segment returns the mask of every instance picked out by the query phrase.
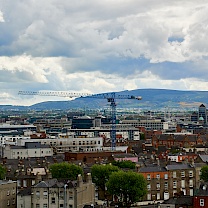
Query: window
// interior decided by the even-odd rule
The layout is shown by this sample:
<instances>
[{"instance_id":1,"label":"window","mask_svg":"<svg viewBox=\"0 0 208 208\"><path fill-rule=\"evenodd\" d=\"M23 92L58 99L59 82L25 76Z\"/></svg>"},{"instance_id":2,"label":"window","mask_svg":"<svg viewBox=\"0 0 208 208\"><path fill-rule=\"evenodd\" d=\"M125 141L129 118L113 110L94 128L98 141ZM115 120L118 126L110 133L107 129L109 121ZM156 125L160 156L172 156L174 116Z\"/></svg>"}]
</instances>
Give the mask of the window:
<instances>
[{"instance_id":1,"label":"window","mask_svg":"<svg viewBox=\"0 0 208 208\"><path fill-rule=\"evenodd\" d=\"M157 200L160 200L160 193L157 193Z\"/></svg>"},{"instance_id":2,"label":"window","mask_svg":"<svg viewBox=\"0 0 208 208\"><path fill-rule=\"evenodd\" d=\"M189 180L189 187L193 187L193 180L191 180L193 179Z\"/></svg>"},{"instance_id":3,"label":"window","mask_svg":"<svg viewBox=\"0 0 208 208\"><path fill-rule=\"evenodd\" d=\"M19 180L17 180L17 186L20 187L21 185L21 181Z\"/></svg>"},{"instance_id":4,"label":"window","mask_svg":"<svg viewBox=\"0 0 208 208\"><path fill-rule=\"evenodd\" d=\"M185 188L185 180L181 180L181 188Z\"/></svg>"},{"instance_id":5,"label":"window","mask_svg":"<svg viewBox=\"0 0 208 208\"><path fill-rule=\"evenodd\" d=\"M185 171L181 171L181 177L185 177Z\"/></svg>"},{"instance_id":6,"label":"window","mask_svg":"<svg viewBox=\"0 0 208 208\"><path fill-rule=\"evenodd\" d=\"M40 198L40 192L38 191L36 191L36 197L39 198Z\"/></svg>"},{"instance_id":7,"label":"window","mask_svg":"<svg viewBox=\"0 0 208 208\"><path fill-rule=\"evenodd\" d=\"M204 199L200 199L200 206L204 206Z\"/></svg>"},{"instance_id":8,"label":"window","mask_svg":"<svg viewBox=\"0 0 208 208\"><path fill-rule=\"evenodd\" d=\"M23 180L23 187L27 187L27 181L25 180Z\"/></svg>"},{"instance_id":9,"label":"window","mask_svg":"<svg viewBox=\"0 0 208 208\"><path fill-rule=\"evenodd\" d=\"M40 204L36 204L36 208L40 208Z\"/></svg>"},{"instance_id":10,"label":"window","mask_svg":"<svg viewBox=\"0 0 208 208\"><path fill-rule=\"evenodd\" d=\"M69 208L74 208L72 207L74 206L69 204Z\"/></svg>"},{"instance_id":11,"label":"window","mask_svg":"<svg viewBox=\"0 0 208 208\"><path fill-rule=\"evenodd\" d=\"M43 192L43 197L46 198L47 198L48 194L48 192L46 191Z\"/></svg>"},{"instance_id":12,"label":"window","mask_svg":"<svg viewBox=\"0 0 208 208\"><path fill-rule=\"evenodd\" d=\"M16 190L17 189L13 188L12 193L13 194L15 194Z\"/></svg>"},{"instance_id":13,"label":"window","mask_svg":"<svg viewBox=\"0 0 208 208\"><path fill-rule=\"evenodd\" d=\"M164 177L164 179L168 179L168 174L165 174Z\"/></svg>"},{"instance_id":14,"label":"window","mask_svg":"<svg viewBox=\"0 0 208 208\"><path fill-rule=\"evenodd\" d=\"M69 200L72 200L73 198L73 192L69 192Z\"/></svg>"},{"instance_id":15,"label":"window","mask_svg":"<svg viewBox=\"0 0 208 208\"><path fill-rule=\"evenodd\" d=\"M193 171L189 171L189 177L193 177Z\"/></svg>"},{"instance_id":16,"label":"window","mask_svg":"<svg viewBox=\"0 0 208 208\"><path fill-rule=\"evenodd\" d=\"M63 208L65 206L62 204L60 204L60 208Z\"/></svg>"},{"instance_id":17,"label":"window","mask_svg":"<svg viewBox=\"0 0 208 208\"><path fill-rule=\"evenodd\" d=\"M55 197L52 197L51 199L51 203L54 204L55 204Z\"/></svg>"},{"instance_id":18,"label":"window","mask_svg":"<svg viewBox=\"0 0 208 208\"><path fill-rule=\"evenodd\" d=\"M8 199L7 203L8 207L10 205L10 201Z\"/></svg>"},{"instance_id":19,"label":"window","mask_svg":"<svg viewBox=\"0 0 208 208\"><path fill-rule=\"evenodd\" d=\"M151 190L151 184L147 184L147 190Z\"/></svg>"},{"instance_id":20,"label":"window","mask_svg":"<svg viewBox=\"0 0 208 208\"><path fill-rule=\"evenodd\" d=\"M151 200L151 194L147 194L147 200Z\"/></svg>"},{"instance_id":21,"label":"window","mask_svg":"<svg viewBox=\"0 0 208 208\"><path fill-rule=\"evenodd\" d=\"M7 191L7 196L11 195L10 194L10 190Z\"/></svg>"},{"instance_id":22,"label":"window","mask_svg":"<svg viewBox=\"0 0 208 208\"><path fill-rule=\"evenodd\" d=\"M173 190L173 195L174 197L176 193L177 195L177 190Z\"/></svg>"},{"instance_id":23,"label":"window","mask_svg":"<svg viewBox=\"0 0 208 208\"><path fill-rule=\"evenodd\" d=\"M167 191L168 188L168 182L165 182L164 187Z\"/></svg>"},{"instance_id":24,"label":"window","mask_svg":"<svg viewBox=\"0 0 208 208\"><path fill-rule=\"evenodd\" d=\"M173 188L177 188L177 181L173 181Z\"/></svg>"},{"instance_id":25,"label":"window","mask_svg":"<svg viewBox=\"0 0 208 208\"><path fill-rule=\"evenodd\" d=\"M48 205L47 204L43 204L43 208L48 208Z\"/></svg>"},{"instance_id":26,"label":"window","mask_svg":"<svg viewBox=\"0 0 208 208\"><path fill-rule=\"evenodd\" d=\"M15 202L15 198L12 199L12 203L14 206Z\"/></svg>"},{"instance_id":27,"label":"window","mask_svg":"<svg viewBox=\"0 0 208 208\"><path fill-rule=\"evenodd\" d=\"M156 177L158 179L160 179L160 174L157 174Z\"/></svg>"},{"instance_id":28,"label":"window","mask_svg":"<svg viewBox=\"0 0 208 208\"><path fill-rule=\"evenodd\" d=\"M160 188L160 183L157 183L156 186L157 190L161 189Z\"/></svg>"},{"instance_id":29,"label":"window","mask_svg":"<svg viewBox=\"0 0 208 208\"><path fill-rule=\"evenodd\" d=\"M173 171L173 178L176 178L176 171Z\"/></svg>"},{"instance_id":30,"label":"window","mask_svg":"<svg viewBox=\"0 0 208 208\"><path fill-rule=\"evenodd\" d=\"M147 174L147 180L151 180L151 178L150 174Z\"/></svg>"},{"instance_id":31,"label":"window","mask_svg":"<svg viewBox=\"0 0 208 208\"><path fill-rule=\"evenodd\" d=\"M60 199L64 199L64 192L62 191L60 191Z\"/></svg>"}]
</instances>

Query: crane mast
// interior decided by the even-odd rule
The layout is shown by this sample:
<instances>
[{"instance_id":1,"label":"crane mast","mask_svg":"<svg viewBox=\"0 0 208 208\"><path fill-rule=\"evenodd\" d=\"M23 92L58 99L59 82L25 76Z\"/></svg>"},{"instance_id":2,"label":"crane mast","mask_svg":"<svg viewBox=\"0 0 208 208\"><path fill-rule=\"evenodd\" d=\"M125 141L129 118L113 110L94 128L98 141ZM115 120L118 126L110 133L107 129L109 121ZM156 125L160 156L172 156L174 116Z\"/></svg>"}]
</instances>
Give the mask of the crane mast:
<instances>
[{"instance_id":1,"label":"crane mast","mask_svg":"<svg viewBox=\"0 0 208 208\"><path fill-rule=\"evenodd\" d=\"M128 95L124 95L116 94L115 92L109 93L94 94L82 93L74 93L62 91L19 91L18 94L21 95L30 95L49 96L67 97L71 98L78 97L83 98L87 98L106 99L110 103L111 111L111 130L110 134L111 140L111 148L112 150L116 150L116 99L133 99L140 100L143 98L139 96Z\"/></svg>"}]
</instances>

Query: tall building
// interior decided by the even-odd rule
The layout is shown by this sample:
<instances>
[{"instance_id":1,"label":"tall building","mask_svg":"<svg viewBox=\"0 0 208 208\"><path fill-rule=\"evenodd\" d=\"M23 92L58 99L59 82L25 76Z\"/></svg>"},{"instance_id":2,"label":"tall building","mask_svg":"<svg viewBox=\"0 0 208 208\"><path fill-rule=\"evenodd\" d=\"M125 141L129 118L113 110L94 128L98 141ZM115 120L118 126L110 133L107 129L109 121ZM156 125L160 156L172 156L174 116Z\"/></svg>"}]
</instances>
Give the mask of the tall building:
<instances>
[{"instance_id":1,"label":"tall building","mask_svg":"<svg viewBox=\"0 0 208 208\"><path fill-rule=\"evenodd\" d=\"M204 124L207 124L207 110L204 104L202 104L199 106L198 113L198 120L201 118L203 118L204 122Z\"/></svg>"}]
</instances>

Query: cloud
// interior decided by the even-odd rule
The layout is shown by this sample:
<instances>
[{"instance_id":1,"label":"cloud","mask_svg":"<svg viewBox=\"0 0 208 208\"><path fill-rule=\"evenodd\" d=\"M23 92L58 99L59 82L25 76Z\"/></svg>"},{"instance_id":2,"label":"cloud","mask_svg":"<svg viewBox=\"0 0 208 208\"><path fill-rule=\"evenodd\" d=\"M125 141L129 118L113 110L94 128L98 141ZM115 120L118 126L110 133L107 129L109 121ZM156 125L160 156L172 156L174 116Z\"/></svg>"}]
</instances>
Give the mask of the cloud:
<instances>
[{"instance_id":1,"label":"cloud","mask_svg":"<svg viewBox=\"0 0 208 208\"><path fill-rule=\"evenodd\" d=\"M207 69L208 45L206 39L208 34L207 23L208 3L202 0L197 1L191 0L172 1L152 0L108 0L104 1L88 0L70 1L56 0L34 1L30 0L14 1L9 0L0 2L0 85L5 92L15 99L15 90L62 90L95 93L137 88L170 88L203 90L207 84ZM7 82L9 86L4 87Z\"/></svg>"}]
</instances>

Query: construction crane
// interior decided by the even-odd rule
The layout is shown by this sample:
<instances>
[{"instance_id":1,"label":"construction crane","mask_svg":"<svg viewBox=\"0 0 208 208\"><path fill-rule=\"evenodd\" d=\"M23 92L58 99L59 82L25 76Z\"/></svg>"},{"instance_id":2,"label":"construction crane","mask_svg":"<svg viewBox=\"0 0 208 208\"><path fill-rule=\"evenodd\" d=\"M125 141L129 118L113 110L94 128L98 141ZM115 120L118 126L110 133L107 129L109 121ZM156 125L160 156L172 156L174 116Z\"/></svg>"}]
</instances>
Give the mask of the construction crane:
<instances>
[{"instance_id":1,"label":"construction crane","mask_svg":"<svg viewBox=\"0 0 208 208\"><path fill-rule=\"evenodd\" d=\"M122 95L114 92L108 93L95 94L81 93L73 93L65 91L19 91L18 94L21 95L30 95L49 96L67 97L71 98L78 97L83 98L87 98L106 99L110 103L111 111L111 130L110 134L111 138L111 148L113 152L116 148L116 99L131 99L140 100L143 98L139 96L127 95Z\"/></svg>"}]
</instances>

